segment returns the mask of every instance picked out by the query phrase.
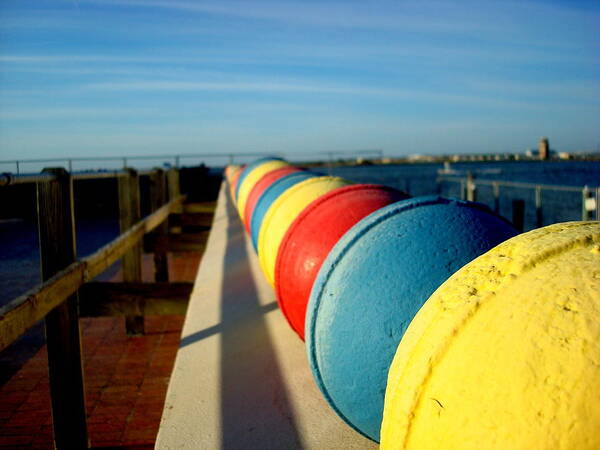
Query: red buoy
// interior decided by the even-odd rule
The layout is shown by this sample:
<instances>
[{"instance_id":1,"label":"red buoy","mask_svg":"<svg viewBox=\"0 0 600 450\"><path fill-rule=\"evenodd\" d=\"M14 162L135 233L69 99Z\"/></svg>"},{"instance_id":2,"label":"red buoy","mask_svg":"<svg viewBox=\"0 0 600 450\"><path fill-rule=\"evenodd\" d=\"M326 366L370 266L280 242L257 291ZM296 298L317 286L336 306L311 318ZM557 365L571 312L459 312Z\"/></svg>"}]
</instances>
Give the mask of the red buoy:
<instances>
[{"instance_id":1,"label":"red buoy","mask_svg":"<svg viewBox=\"0 0 600 450\"><path fill-rule=\"evenodd\" d=\"M253 211L258 201L265 190L273 183L284 176L302 170L293 166L286 166L267 173L257 182L250 192L247 199L244 214L244 224L247 232L250 232L250 225Z\"/></svg>"},{"instance_id":2,"label":"red buoy","mask_svg":"<svg viewBox=\"0 0 600 450\"><path fill-rule=\"evenodd\" d=\"M369 214L389 204L408 198L407 194L387 186L368 184L356 184L335 189L320 197L303 210L286 232L278 252L275 270L275 287L280 307L291 326L303 340L306 310L313 283L324 260L342 235L355 224Z\"/></svg>"}]
</instances>

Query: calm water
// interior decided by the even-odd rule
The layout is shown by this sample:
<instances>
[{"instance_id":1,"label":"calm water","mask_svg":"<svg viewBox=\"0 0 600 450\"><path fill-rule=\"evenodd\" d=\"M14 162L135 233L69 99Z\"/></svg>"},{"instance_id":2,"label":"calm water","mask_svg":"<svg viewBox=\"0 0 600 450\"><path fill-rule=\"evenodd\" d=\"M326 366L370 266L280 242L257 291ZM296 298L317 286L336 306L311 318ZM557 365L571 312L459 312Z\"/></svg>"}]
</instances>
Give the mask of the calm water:
<instances>
[{"instance_id":1,"label":"calm water","mask_svg":"<svg viewBox=\"0 0 600 450\"><path fill-rule=\"evenodd\" d=\"M497 180L573 186L600 186L600 162L514 162L492 163L459 163L451 164L452 169L465 174L470 171L478 178ZM339 167L331 169L332 174L344 177L359 182L371 182L384 184L409 191L413 195L425 195L437 192L436 181L437 171L443 168L443 164L416 164L410 165Z\"/></svg>"},{"instance_id":2,"label":"calm water","mask_svg":"<svg viewBox=\"0 0 600 450\"><path fill-rule=\"evenodd\" d=\"M13 220L0 223L0 306L5 303L28 290L41 282L37 228L37 224L33 222L24 220ZM116 218L98 220L80 219L76 221L77 251L79 258L88 255L118 236L118 222Z\"/></svg>"},{"instance_id":3,"label":"calm water","mask_svg":"<svg viewBox=\"0 0 600 450\"><path fill-rule=\"evenodd\" d=\"M0 222L0 304L3 304L39 283L39 260L36 224L25 221ZM459 163L451 165L454 170L466 172L471 171L479 178L575 186L600 186L600 162L519 162L515 163ZM358 182L386 184L406 191L415 196L437 193L438 187L436 183L437 171L442 168L442 164L416 164L408 165L341 167L332 168L330 173ZM87 255L116 237L118 233L117 217L100 220L77 219L77 244L79 256ZM581 219L581 194L550 191L543 191L544 224ZM532 229L535 225L534 194L532 190L508 188L501 188L500 214L511 220L513 199L523 199L526 203L525 229ZM440 186L441 195L460 197L459 184L443 182ZM482 187L478 191L478 201L493 206L492 188Z\"/></svg>"},{"instance_id":4,"label":"calm water","mask_svg":"<svg viewBox=\"0 0 600 450\"><path fill-rule=\"evenodd\" d=\"M451 169L456 170L462 178L470 171L477 179L495 180L581 187L585 186L596 187L600 186L600 162L507 162L503 163L457 163L451 165ZM438 170L443 168L443 164L416 164L410 165L352 167L333 168L330 173L359 182L369 182L386 184L408 192L413 196L425 195L435 193L450 197L461 197L460 183L444 182L437 184ZM541 193L543 225L582 219L582 200L581 192L564 192L544 189ZM512 201L518 199L525 201L524 230L536 228L535 190L531 189L507 187L500 187L499 214L512 220ZM477 200L493 209L494 205L494 194L491 186L479 185L477 189Z\"/></svg>"}]
</instances>

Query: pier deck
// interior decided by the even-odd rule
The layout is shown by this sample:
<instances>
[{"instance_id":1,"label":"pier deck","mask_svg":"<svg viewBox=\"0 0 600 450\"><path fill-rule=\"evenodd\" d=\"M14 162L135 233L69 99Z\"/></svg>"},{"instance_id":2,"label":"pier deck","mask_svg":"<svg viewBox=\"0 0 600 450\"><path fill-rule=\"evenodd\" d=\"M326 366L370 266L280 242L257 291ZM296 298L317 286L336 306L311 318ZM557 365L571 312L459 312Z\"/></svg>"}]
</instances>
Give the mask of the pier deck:
<instances>
[{"instance_id":1,"label":"pier deck","mask_svg":"<svg viewBox=\"0 0 600 450\"><path fill-rule=\"evenodd\" d=\"M314 382L308 365L304 344L291 329L278 309L273 291L262 275L254 252L223 183L211 233L196 279L183 328L179 349L170 381L156 445L160 449L183 448L371 448L377 446L354 431L341 420L326 403Z\"/></svg>"},{"instance_id":2,"label":"pier deck","mask_svg":"<svg viewBox=\"0 0 600 450\"><path fill-rule=\"evenodd\" d=\"M82 318L81 321L89 437L93 448L150 449L154 447L168 382L177 350L184 316L146 316L146 335L138 337L127 337L123 317ZM0 388L0 448L24 448L53 449L47 354L44 345L33 357ZM172 281L193 281L201 256L199 252L187 252L169 255L169 264ZM143 260L143 279L151 281L154 267L151 254L146 254ZM120 281L122 276L119 272L111 281Z\"/></svg>"}]
</instances>

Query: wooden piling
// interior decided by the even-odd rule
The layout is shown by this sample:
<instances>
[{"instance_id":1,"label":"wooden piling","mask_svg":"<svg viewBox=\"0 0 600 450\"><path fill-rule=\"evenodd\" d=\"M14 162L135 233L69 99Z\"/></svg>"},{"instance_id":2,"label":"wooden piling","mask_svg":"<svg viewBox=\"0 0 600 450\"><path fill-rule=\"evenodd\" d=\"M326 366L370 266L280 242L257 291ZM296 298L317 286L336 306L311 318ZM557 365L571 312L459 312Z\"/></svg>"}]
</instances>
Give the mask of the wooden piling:
<instances>
[{"instance_id":1,"label":"wooden piling","mask_svg":"<svg viewBox=\"0 0 600 450\"><path fill-rule=\"evenodd\" d=\"M158 169L150 176L150 208L152 212L156 211L166 203L167 199L167 193L165 179L165 174L162 169ZM155 245L154 252L154 256L155 274L154 278L156 282L165 282L169 281L167 250L165 245ZM153 235L157 237L157 242L166 242L168 231L168 223L165 221L154 230Z\"/></svg>"},{"instance_id":2,"label":"wooden piling","mask_svg":"<svg viewBox=\"0 0 600 450\"><path fill-rule=\"evenodd\" d=\"M132 169L128 169L126 176L120 177L118 182L120 221L120 232L124 233L141 219L139 179L137 172ZM128 252L123 255L122 264L123 282L142 282L141 260L142 247L139 242L130 248ZM134 336L144 335L144 316L126 316L126 330L128 335Z\"/></svg>"},{"instance_id":3,"label":"wooden piling","mask_svg":"<svg viewBox=\"0 0 600 450\"><path fill-rule=\"evenodd\" d=\"M78 316L78 297L75 293L47 314L45 322L54 438L56 449L83 449L89 447L86 420L85 393L82 366L81 339ZM76 251L72 178L63 168L43 170L56 175L56 180L37 183L37 200L42 280L47 280L76 260Z\"/></svg>"},{"instance_id":4,"label":"wooden piling","mask_svg":"<svg viewBox=\"0 0 600 450\"><path fill-rule=\"evenodd\" d=\"M176 198L180 196L180 174L178 169L174 168L168 170L166 176L167 174L168 196L169 200ZM180 224L170 220L169 223L169 233L174 234L179 234L182 232L182 228ZM172 212L175 214L180 215L183 211L182 207L179 207Z\"/></svg>"}]
</instances>

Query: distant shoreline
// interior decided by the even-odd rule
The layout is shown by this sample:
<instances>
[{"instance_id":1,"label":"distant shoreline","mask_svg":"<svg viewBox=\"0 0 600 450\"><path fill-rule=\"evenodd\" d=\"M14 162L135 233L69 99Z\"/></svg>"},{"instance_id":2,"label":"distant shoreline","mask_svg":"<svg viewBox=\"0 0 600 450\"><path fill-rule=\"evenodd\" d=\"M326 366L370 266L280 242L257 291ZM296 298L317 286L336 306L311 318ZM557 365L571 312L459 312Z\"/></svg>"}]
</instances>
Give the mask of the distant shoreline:
<instances>
[{"instance_id":1,"label":"distant shoreline","mask_svg":"<svg viewBox=\"0 0 600 450\"><path fill-rule=\"evenodd\" d=\"M519 155L512 155L513 157L495 159L498 155L474 155L472 156L462 155L458 158L445 156L440 157L432 156L426 156L410 158L397 158L367 159L357 158L357 160L309 161L300 161L295 163L304 167L353 167L376 166L403 165L428 164L441 164L445 163L456 164L472 164L481 163L485 164L494 163L560 163L595 162L600 161L600 152L596 155L592 156L565 158L552 158L545 160L541 160L537 158L524 157L514 158Z\"/></svg>"}]
</instances>

